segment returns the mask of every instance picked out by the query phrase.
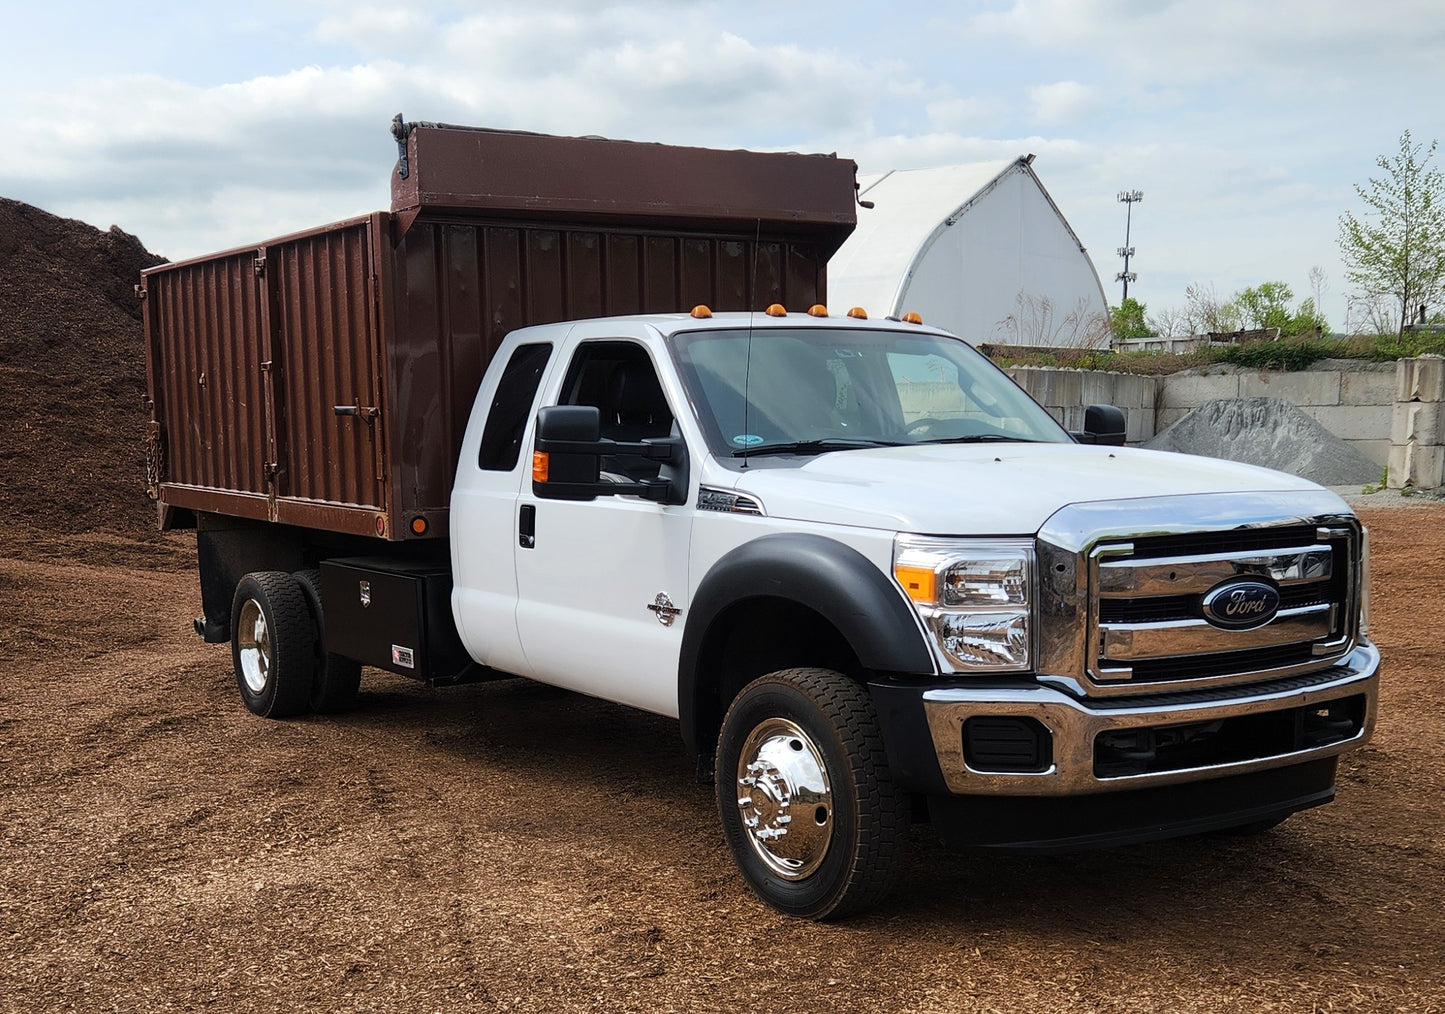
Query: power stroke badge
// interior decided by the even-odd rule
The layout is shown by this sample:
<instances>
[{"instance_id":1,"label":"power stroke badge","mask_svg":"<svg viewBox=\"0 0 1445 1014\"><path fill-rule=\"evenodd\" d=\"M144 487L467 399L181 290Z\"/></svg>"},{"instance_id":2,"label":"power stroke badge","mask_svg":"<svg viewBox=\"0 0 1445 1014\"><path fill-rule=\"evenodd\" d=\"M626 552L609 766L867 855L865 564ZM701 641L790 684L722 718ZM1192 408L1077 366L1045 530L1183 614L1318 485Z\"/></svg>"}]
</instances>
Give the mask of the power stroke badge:
<instances>
[{"instance_id":1,"label":"power stroke badge","mask_svg":"<svg viewBox=\"0 0 1445 1014\"><path fill-rule=\"evenodd\" d=\"M1281 599L1278 589L1271 584L1253 580L1236 580L1218 585L1205 594L1202 603L1203 616L1210 624L1224 629L1239 630L1252 629L1269 623L1279 611Z\"/></svg>"}]
</instances>

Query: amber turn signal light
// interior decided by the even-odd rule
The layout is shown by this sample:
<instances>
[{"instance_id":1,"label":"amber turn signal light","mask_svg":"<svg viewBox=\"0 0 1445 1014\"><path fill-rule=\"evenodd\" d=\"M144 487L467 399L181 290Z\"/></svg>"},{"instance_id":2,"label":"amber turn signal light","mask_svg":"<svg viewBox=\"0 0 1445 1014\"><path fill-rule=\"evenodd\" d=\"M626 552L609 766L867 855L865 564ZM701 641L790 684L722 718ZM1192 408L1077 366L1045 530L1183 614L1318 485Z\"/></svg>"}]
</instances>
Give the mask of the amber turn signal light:
<instances>
[{"instance_id":1,"label":"amber turn signal light","mask_svg":"<svg viewBox=\"0 0 1445 1014\"><path fill-rule=\"evenodd\" d=\"M532 457L532 477L534 482L547 482L549 474L549 453L535 450Z\"/></svg>"}]
</instances>

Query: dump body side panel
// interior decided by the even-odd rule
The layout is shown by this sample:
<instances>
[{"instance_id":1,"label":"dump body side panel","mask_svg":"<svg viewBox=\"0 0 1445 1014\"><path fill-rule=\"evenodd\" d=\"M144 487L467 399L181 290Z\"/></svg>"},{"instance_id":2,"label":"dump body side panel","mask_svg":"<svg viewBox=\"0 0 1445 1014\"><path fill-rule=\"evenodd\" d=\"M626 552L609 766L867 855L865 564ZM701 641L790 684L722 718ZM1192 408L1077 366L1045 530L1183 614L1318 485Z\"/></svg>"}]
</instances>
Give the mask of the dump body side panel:
<instances>
[{"instance_id":1,"label":"dump body side panel","mask_svg":"<svg viewBox=\"0 0 1445 1014\"><path fill-rule=\"evenodd\" d=\"M177 507L391 540L445 537L452 479L468 416L483 373L506 333L527 325L625 314L686 311L701 303L717 310L759 310L776 301L798 311L825 299L826 260L853 225L854 163L826 156L770 155L420 126L411 132L407 177L395 171L392 210L144 272L150 388L154 409L148 458L164 527Z\"/></svg>"}]
</instances>

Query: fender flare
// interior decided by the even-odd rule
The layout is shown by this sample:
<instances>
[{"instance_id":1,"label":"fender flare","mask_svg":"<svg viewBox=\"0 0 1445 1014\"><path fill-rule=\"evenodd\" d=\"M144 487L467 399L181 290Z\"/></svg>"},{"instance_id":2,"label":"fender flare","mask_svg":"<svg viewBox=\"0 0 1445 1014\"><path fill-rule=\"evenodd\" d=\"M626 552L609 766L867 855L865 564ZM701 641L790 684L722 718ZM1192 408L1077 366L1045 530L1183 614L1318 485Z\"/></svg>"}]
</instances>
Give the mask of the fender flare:
<instances>
[{"instance_id":1,"label":"fender flare","mask_svg":"<svg viewBox=\"0 0 1445 1014\"><path fill-rule=\"evenodd\" d=\"M694 593L683 635L679 663L679 715L683 738L691 752L710 755L711 745L706 743L698 684L703 649L718 617L732 606L752 598L780 598L807 607L825 618L839 631L863 666L874 671L934 674L937 666L916 614L887 575L855 549L833 539L805 532L766 535L733 549L715 562Z\"/></svg>"}]
</instances>

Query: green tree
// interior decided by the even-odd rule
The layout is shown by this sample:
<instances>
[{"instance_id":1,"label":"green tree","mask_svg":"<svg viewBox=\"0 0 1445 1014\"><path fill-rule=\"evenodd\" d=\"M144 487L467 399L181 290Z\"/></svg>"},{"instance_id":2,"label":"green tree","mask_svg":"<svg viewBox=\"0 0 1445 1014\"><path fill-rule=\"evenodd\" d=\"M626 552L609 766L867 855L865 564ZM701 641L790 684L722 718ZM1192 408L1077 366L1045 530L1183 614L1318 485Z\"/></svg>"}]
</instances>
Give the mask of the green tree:
<instances>
[{"instance_id":1,"label":"green tree","mask_svg":"<svg viewBox=\"0 0 1445 1014\"><path fill-rule=\"evenodd\" d=\"M1131 297L1124 299L1120 305L1110 310L1110 321L1114 339L1127 339L1153 337L1155 332L1146 323L1146 306L1135 298Z\"/></svg>"},{"instance_id":2,"label":"green tree","mask_svg":"<svg viewBox=\"0 0 1445 1014\"><path fill-rule=\"evenodd\" d=\"M1287 328L1292 317L1288 305L1293 298L1293 291L1287 283L1276 281L1266 281L1255 287L1249 287L1235 294L1228 307L1246 329L1280 328L1282 332Z\"/></svg>"},{"instance_id":3,"label":"green tree","mask_svg":"<svg viewBox=\"0 0 1445 1014\"><path fill-rule=\"evenodd\" d=\"M1356 185L1355 190L1368 209L1363 220L1348 211L1340 220L1340 248L1348 280L1358 287L1367 304L1381 308L1377 326L1389 325L1399 333L1419 309L1437 304L1445 287L1445 182L1439 169L1431 165L1438 143L1433 139L1428 146L1413 143L1409 129L1400 136L1398 152L1393 156L1381 156L1375 161L1385 175L1370 178L1367 188Z\"/></svg>"}]
</instances>

